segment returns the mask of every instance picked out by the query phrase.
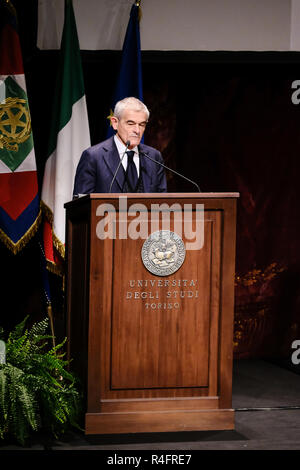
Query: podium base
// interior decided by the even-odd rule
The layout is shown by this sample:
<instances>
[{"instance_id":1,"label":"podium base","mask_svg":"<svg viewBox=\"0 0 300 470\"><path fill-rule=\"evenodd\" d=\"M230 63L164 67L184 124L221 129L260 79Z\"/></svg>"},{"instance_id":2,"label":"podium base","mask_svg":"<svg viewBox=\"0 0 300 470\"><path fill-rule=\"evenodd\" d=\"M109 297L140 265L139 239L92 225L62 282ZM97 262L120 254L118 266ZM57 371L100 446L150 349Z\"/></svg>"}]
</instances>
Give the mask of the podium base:
<instances>
[{"instance_id":1,"label":"podium base","mask_svg":"<svg viewBox=\"0 0 300 470\"><path fill-rule=\"evenodd\" d=\"M208 410L170 411L150 412L94 413L87 413L86 417L85 434L113 434L136 433L161 432L203 431L216 430L232 430L235 428L234 423L234 409L219 409L217 410Z\"/></svg>"}]
</instances>

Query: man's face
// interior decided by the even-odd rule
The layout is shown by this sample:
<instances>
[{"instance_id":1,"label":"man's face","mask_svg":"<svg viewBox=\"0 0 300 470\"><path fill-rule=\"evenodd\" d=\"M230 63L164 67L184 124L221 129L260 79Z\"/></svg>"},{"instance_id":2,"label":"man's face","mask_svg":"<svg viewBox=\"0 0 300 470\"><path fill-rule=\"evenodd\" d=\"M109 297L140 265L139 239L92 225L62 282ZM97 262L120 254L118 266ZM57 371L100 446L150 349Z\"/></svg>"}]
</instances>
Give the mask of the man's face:
<instances>
[{"instance_id":1,"label":"man's face","mask_svg":"<svg viewBox=\"0 0 300 470\"><path fill-rule=\"evenodd\" d=\"M128 140L130 141L130 149L139 144L141 140L145 130L147 122L147 115L142 111L136 111L128 109L125 109L122 114L122 117L119 119L115 117L111 117L111 122L113 127L117 132L118 137L120 138L125 145Z\"/></svg>"}]
</instances>

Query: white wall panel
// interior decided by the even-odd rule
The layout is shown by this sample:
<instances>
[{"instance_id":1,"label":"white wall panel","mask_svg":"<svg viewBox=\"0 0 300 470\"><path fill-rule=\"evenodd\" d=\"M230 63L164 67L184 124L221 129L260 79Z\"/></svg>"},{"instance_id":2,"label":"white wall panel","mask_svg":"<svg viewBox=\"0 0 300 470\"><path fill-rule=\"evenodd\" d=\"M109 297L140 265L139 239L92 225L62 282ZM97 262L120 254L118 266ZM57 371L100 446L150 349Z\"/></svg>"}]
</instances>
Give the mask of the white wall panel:
<instances>
[{"instance_id":1,"label":"white wall panel","mask_svg":"<svg viewBox=\"0 0 300 470\"><path fill-rule=\"evenodd\" d=\"M291 46L300 51L300 9L299 0L142 0L141 43L142 50L234 50L271 51L290 50ZM79 38L81 49L96 50L121 50L133 0L73 0ZM63 0L39 0L39 14L38 47L50 49L59 47L63 21Z\"/></svg>"}]
</instances>

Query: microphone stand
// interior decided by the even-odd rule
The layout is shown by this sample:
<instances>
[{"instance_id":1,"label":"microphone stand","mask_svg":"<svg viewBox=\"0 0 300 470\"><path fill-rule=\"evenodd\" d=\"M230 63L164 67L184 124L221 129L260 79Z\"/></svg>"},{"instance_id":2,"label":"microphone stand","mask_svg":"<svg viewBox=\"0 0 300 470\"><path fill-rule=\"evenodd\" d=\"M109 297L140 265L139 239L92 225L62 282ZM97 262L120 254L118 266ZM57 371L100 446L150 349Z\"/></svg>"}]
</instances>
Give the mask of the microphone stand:
<instances>
[{"instance_id":1,"label":"microphone stand","mask_svg":"<svg viewBox=\"0 0 300 470\"><path fill-rule=\"evenodd\" d=\"M121 165L123 159L130 145L130 141L127 141L126 144L126 148L122 156L115 172L109 188L109 193L111 193L112 186L115 180L119 169Z\"/></svg>"},{"instance_id":2,"label":"microphone stand","mask_svg":"<svg viewBox=\"0 0 300 470\"><path fill-rule=\"evenodd\" d=\"M183 178L189 182L193 184L197 187L198 191L201 192L200 188L197 183L191 180L183 175L172 169L168 167L162 163L152 158L147 154L144 152L140 150L139 149L139 153L140 153L149 159L153 162L172 172L177 175Z\"/></svg>"}]
</instances>

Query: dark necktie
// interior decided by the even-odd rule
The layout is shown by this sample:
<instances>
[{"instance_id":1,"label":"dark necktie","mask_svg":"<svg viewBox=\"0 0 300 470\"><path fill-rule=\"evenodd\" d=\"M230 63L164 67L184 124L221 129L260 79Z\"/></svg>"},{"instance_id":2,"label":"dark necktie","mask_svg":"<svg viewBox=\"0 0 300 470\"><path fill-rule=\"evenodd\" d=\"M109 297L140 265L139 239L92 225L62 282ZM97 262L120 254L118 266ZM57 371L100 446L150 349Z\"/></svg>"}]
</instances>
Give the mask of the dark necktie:
<instances>
[{"instance_id":1,"label":"dark necktie","mask_svg":"<svg viewBox=\"0 0 300 470\"><path fill-rule=\"evenodd\" d=\"M138 176L136 166L133 160L134 152L135 151L127 151L128 160L127 167L126 175L127 177L127 181L130 187L131 191L131 192L135 192L137 187L138 180Z\"/></svg>"}]
</instances>

